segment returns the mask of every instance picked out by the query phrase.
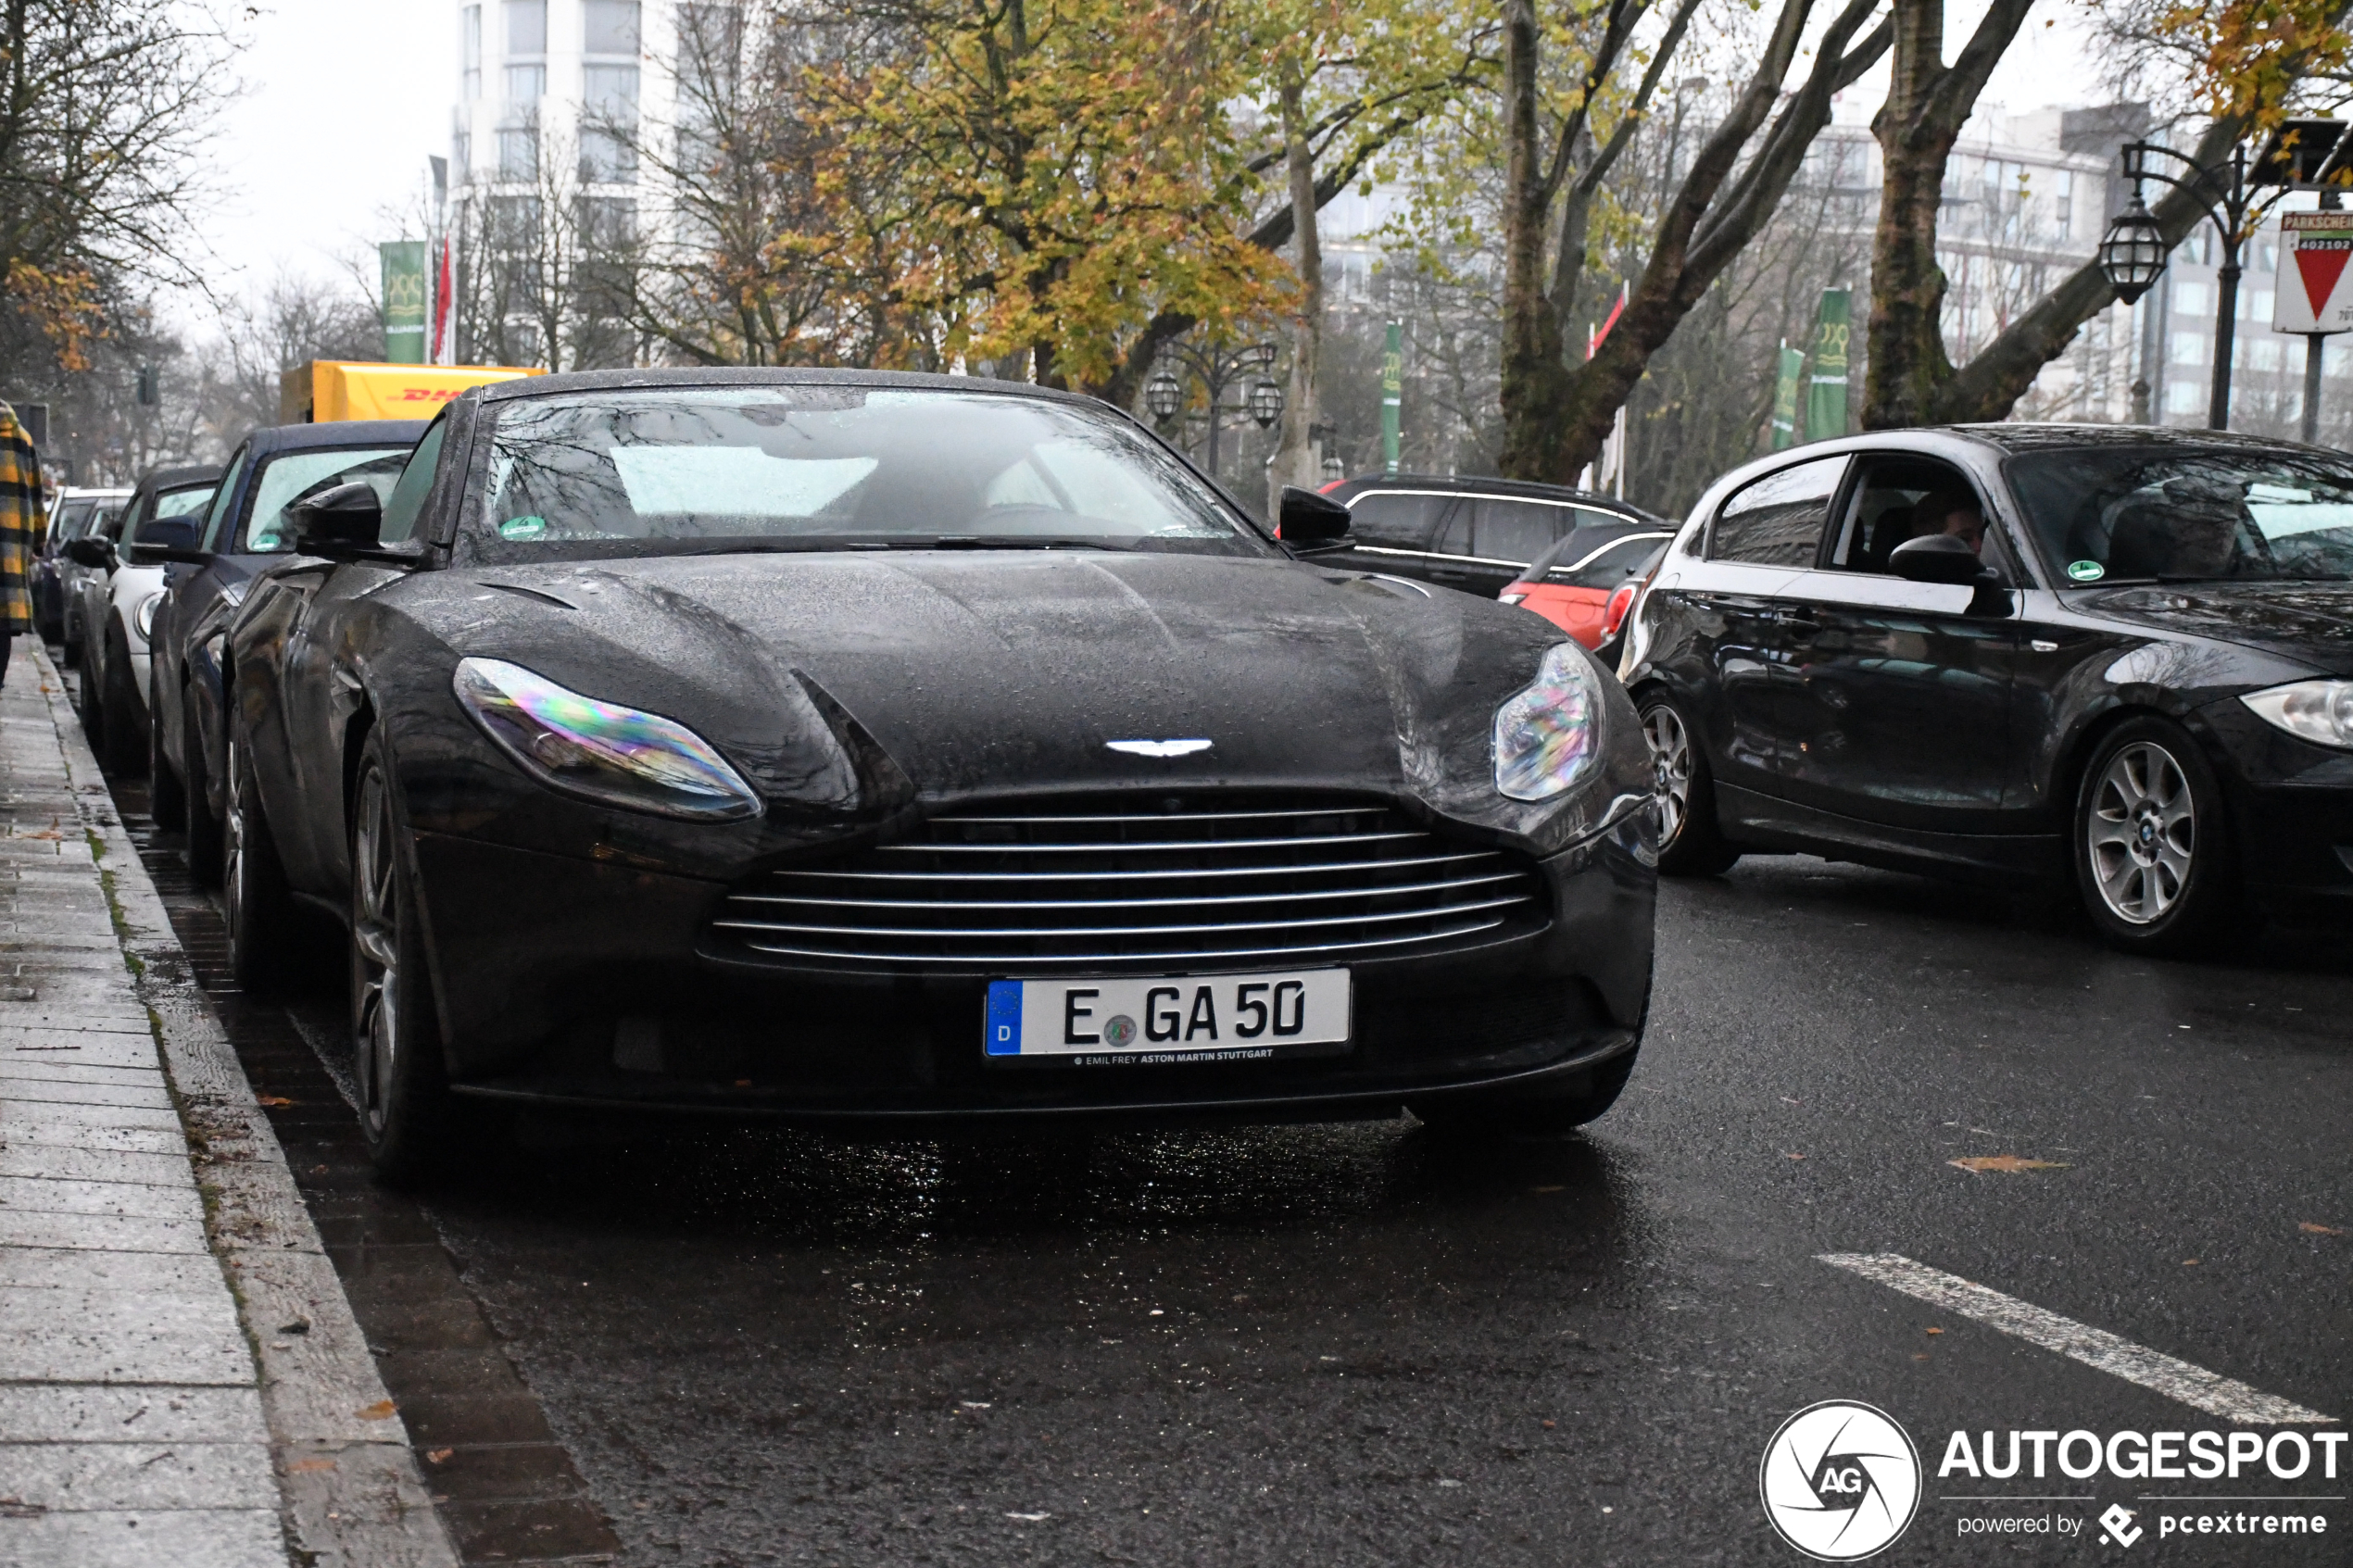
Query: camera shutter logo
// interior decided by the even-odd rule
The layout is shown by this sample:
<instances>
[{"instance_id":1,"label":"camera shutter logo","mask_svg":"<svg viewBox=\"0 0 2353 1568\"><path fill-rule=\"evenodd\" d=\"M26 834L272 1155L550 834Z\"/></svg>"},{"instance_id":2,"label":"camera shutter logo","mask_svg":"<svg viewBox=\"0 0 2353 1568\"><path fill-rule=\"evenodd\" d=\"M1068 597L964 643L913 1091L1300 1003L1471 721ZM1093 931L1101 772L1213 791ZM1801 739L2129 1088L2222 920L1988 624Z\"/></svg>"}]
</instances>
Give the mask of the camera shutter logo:
<instances>
[{"instance_id":1,"label":"camera shutter logo","mask_svg":"<svg viewBox=\"0 0 2353 1568\"><path fill-rule=\"evenodd\" d=\"M1786 1420L1769 1441L1760 1469L1760 1492L1768 1520L1789 1545L1817 1561L1844 1562L1868 1558L1894 1542L1913 1521L1921 1493L1921 1466L1916 1448L1904 1429L1882 1411L1857 1401L1829 1400L1806 1408Z\"/></svg>"}]
</instances>

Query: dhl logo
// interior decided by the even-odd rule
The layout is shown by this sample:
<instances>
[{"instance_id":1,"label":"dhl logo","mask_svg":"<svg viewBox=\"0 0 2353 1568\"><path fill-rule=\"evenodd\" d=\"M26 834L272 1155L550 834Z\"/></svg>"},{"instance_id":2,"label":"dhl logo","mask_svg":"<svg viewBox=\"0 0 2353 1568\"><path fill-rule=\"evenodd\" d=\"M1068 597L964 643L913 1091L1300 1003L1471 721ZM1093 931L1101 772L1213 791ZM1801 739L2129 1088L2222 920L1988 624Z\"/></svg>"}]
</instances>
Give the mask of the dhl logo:
<instances>
[{"instance_id":1,"label":"dhl logo","mask_svg":"<svg viewBox=\"0 0 2353 1568\"><path fill-rule=\"evenodd\" d=\"M411 401L447 402L457 397L462 389L407 388L400 392L396 400Z\"/></svg>"}]
</instances>

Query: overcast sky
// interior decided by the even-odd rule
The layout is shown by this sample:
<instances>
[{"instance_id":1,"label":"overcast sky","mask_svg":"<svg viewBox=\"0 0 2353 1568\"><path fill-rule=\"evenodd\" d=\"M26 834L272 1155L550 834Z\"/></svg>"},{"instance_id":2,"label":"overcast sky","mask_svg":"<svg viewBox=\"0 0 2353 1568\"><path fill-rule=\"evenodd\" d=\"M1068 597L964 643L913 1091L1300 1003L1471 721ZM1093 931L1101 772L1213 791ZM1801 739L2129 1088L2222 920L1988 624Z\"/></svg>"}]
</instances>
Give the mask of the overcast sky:
<instances>
[{"instance_id":1,"label":"overcast sky","mask_svg":"<svg viewBox=\"0 0 2353 1568\"><path fill-rule=\"evenodd\" d=\"M215 146L212 172L221 197L199 224L231 292L264 284L280 268L331 277L347 258L367 263L376 241L402 237L387 211L422 209L428 156L447 155L455 76L457 0L261 0L243 27L252 43L235 69L245 89L228 112ZM2045 31L2043 20L2062 16L2060 0L2041 0L2020 44L2000 69L1985 97L2015 111L2096 97L2097 88L2079 68L2079 44L2068 21ZM1883 74L1849 91L1840 117L1868 119L1883 84ZM1951 33L1957 44L1983 6L1966 3L1951 7Z\"/></svg>"}]
</instances>

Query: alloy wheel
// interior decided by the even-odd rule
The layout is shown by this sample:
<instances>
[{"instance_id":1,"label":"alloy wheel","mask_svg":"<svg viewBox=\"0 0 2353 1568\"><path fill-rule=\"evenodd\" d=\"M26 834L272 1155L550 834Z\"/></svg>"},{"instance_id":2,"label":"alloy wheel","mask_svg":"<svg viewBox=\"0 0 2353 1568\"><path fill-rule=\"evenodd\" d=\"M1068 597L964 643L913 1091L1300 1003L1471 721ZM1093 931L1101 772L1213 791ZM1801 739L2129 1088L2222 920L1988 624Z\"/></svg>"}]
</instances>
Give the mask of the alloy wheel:
<instances>
[{"instance_id":1,"label":"alloy wheel","mask_svg":"<svg viewBox=\"0 0 2353 1568\"><path fill-rule=\"evenodd\" d=\"M1675 709L1663 704L1648 709L1642 716L1643 732L1654 759L1655 789L1659 813L1659 841L1662 847L1675 843L1688 817L1693 761L1690 737Z\"/></svg>"},{"instance_id":2,"label":"alloy wheel","mask_svg":"<svg viewBox=\"0 0 2353 1568\"><path fill-rule=\"evenodd\" d=\"M2138 740L2117 752L2100 776L2085 827L2093 877L2109 911L2133 925L2148 925L2165 917L2179 904L2187 887L2196 852L2196 810L2189 782L2178 760L2162 745Z\"/></svg>"},{"instance_id":3,"label":"alloy wheel","mask_svg":"<svg viewBox=\"0 0 2353 1568\"><path fill-rule=\"evenodd\" d=\"M248 885L247 825L245 821L244 802L238 785L239 747L233 733L226 746L225 805L221 851L222 887L226 919L233 953L250 938L247 923Z\"/></svg>"},{"instance_id":4,"label":"alloy wheel","mask_svg":"<svg viewBox=\"0 0 2353 1568\"><path fill-rule=\"evenodd\" d=\"M381 772L371 769L362 779L353 856L353 1039L362 1112L371 1135L383 1132L401 1043L398 1036L400 968L390 797Z\"/></svg>"}]
</instances>

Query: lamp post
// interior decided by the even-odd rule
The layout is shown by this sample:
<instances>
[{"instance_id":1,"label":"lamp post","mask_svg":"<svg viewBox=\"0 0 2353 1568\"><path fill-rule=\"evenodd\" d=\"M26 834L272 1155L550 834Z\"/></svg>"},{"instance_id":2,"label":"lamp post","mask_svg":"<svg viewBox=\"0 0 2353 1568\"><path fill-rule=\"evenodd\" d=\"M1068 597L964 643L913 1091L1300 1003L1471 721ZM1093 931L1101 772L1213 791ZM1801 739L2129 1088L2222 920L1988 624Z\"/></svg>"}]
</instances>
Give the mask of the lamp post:
<instances>
[{"instance_id":1,"label":"lamp post","mask_svg":"<svg viewBox=\"0 0 2353 1568\"><path fill-rule=\"evenodd\" d=\"M1230 349L1216 344L1196 345L1178 341L1164 348L1202 382L1207 394L1207 466L1212 478L1219 478L1221 420L1225 414L1244 414L1265 430L1281 418L1286 397L1269 373L1277 357L1277 346L1270 341ZM1157 421L1165 426L1176 419L1186 401L1179 379L1164 366L1150 378L1145 388L1145 404ZM1223 402L1227 389L1255 373L1241 403L1230 405Z\"/></svg>"},{"instance_id":2,"label":"lamp post","mask_svg":"<svg viewBox=\"0 0 2353 1568\"><path fill-rule=\"evenodd\" d=\"M2148 141L2134 141L2121 147L2123 172L2133 187L2131 206L2113 221L2099 249L2102 269L2123 303L2134 303L2156 280L2165 267L2165 245L2160 225L2145 206L2142 186L2150 180L2188 194L2198 203L2215 229L2222 249L2208 428L2228 429L2241 247L2250 230L2250 215L2259 218L2256 182L2250 182L2246 148L2234 147L2227 163L2206 167L2183 154ZM2180 178L2153 166L2154 158L2172 158L2184 171Z\"/></svg>"}]
</instances>

